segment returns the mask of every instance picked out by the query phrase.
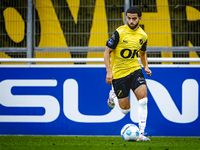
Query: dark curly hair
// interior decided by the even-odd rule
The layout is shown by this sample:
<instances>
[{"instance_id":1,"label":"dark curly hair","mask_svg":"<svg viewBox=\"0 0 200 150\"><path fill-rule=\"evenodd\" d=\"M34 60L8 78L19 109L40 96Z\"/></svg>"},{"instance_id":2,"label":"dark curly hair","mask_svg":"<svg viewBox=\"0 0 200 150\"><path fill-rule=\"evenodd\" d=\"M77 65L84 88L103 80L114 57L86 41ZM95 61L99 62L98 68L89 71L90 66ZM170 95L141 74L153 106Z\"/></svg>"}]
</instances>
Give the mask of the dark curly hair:
<instances>
[{"instance_id":1,"label":"dark curly hair","mask_svg":"<svg viewBox=\"0 0 200 150\"><path fill-rule=\"evenodd\" d=\"M131 13L132 14L137 13L139 18L140 16L141 18L142 14L141 10L137 7L129 7L131 8L127 9L126 14L127 16L127 13Z\"/></svg>"}]
</instances>

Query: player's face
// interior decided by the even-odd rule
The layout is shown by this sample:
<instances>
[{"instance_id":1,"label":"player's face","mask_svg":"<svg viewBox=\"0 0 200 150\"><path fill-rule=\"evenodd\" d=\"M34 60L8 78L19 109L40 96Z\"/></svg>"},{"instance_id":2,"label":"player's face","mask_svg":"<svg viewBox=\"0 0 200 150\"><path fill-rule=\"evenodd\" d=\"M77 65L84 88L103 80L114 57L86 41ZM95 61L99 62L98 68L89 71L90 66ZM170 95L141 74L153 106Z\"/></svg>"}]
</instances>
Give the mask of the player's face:
<instances>
[{"instance_id":1,"label":"player's face","mask_svg":"<svg viewBox=\"0 0 200 150\"><path fill-rule=\"evenodd\" d=\"M138 25L139 27L139 22L141 19L142 18L137 16L139 15L137 13L131 14L132 13L127 13L127 23L130 28L134 30L137 30Z\"/></svg>"}]
</instances>

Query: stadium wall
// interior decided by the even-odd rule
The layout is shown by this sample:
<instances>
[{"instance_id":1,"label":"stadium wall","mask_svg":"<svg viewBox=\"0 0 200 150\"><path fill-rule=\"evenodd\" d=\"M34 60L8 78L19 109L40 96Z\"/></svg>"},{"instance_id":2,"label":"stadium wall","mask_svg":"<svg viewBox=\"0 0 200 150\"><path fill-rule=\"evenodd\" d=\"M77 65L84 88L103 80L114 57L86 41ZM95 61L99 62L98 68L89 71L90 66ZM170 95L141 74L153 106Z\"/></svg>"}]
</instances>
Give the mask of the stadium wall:
<instances>
[{"instance_id":1,"label":"stadium wall","mask_svg":"<svg viewBox=\"0 0 200 150\"><path fill-rule=\"evenodd\" d=\"M130 93L131 111L125 116L120 113L117 108L110 110L107 105L108 94L111 87L105 83L106 71L104 65L61 65L14 65L0 65L0 134L3 135L89 135L108 135L119 136L121 128L128 123L133 123L137 124L137 101L133 93ZM151 77L145 76L148 87L148 117L146 131L148 136L200 136L199 126L200 122L199 113L199 103L200 65L161 65L159 66L153 65L149 67L153 72Z\"/></svg>"}]
</instances>

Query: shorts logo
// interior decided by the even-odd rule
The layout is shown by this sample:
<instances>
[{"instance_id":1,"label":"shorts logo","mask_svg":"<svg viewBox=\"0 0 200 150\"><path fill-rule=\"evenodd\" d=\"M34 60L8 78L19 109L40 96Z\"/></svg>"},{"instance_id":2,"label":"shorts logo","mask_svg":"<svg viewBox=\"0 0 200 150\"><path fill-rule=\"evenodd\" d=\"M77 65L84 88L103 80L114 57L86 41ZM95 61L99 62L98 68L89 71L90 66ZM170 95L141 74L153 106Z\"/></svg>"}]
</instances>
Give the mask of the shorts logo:
<instances>
[{"instance_id":1,"label":"shorts logo","mask_svg":"<svg viewBox=\"0 0 200 150\"><path fill-rule=\"evenodd\" d=\"M123 95L122 90L118 90L117 95L119 96L117 97L122 97Z\"/></svg>"},{"instance_id":2,"label":"shorts logo","mask_svg":"<svg viewBox=\"0 0 200 150\"><path fill-rule=\"evenodd\" d=\"M113 45L113 40L110 38L108 41L108 45L111 45L109 46Z\"/></svg>"},{"instance_id":3,"label":"shorts logo","mask_svg":"<svg viewBox=\"0 0 200 150\"><path fill-rule=\"evenodd\" d=\"M145 81L146 80L142 77L138 77L137 79L139 82L140 83L144 83Z\"/></svg>"}]
</instances>

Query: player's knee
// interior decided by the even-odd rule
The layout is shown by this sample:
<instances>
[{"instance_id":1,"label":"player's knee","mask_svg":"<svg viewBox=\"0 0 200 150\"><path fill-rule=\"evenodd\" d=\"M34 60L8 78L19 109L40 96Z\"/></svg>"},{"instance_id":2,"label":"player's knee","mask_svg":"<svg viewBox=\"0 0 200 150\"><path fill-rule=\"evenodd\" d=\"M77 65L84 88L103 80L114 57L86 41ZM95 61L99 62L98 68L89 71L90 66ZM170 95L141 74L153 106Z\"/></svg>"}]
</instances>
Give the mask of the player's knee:
<instances>
[{"instance_id":1,"label":"player's knee","mask_svg":"<svg viewBox=\"0 0 200 150\"><path fill-rule=\"evenodd\" d=\"M127 114L130 110L130 105L126 106L127 105L120 105L119 107L120 111L124 114Z\"/></svg>"},{"instance_id":2,"label":"player's knee","mask_svg":"<svg viewBox=\"0 0 200 150\"><path fill-rule=\"evenodd\" d=\"M119 104L117 105L119 109L123 114L128 114L126 113L130 112L130 104L128 96L127 98L123 99L118 99L117 103Z\"/></svg>"}]
</instances>

